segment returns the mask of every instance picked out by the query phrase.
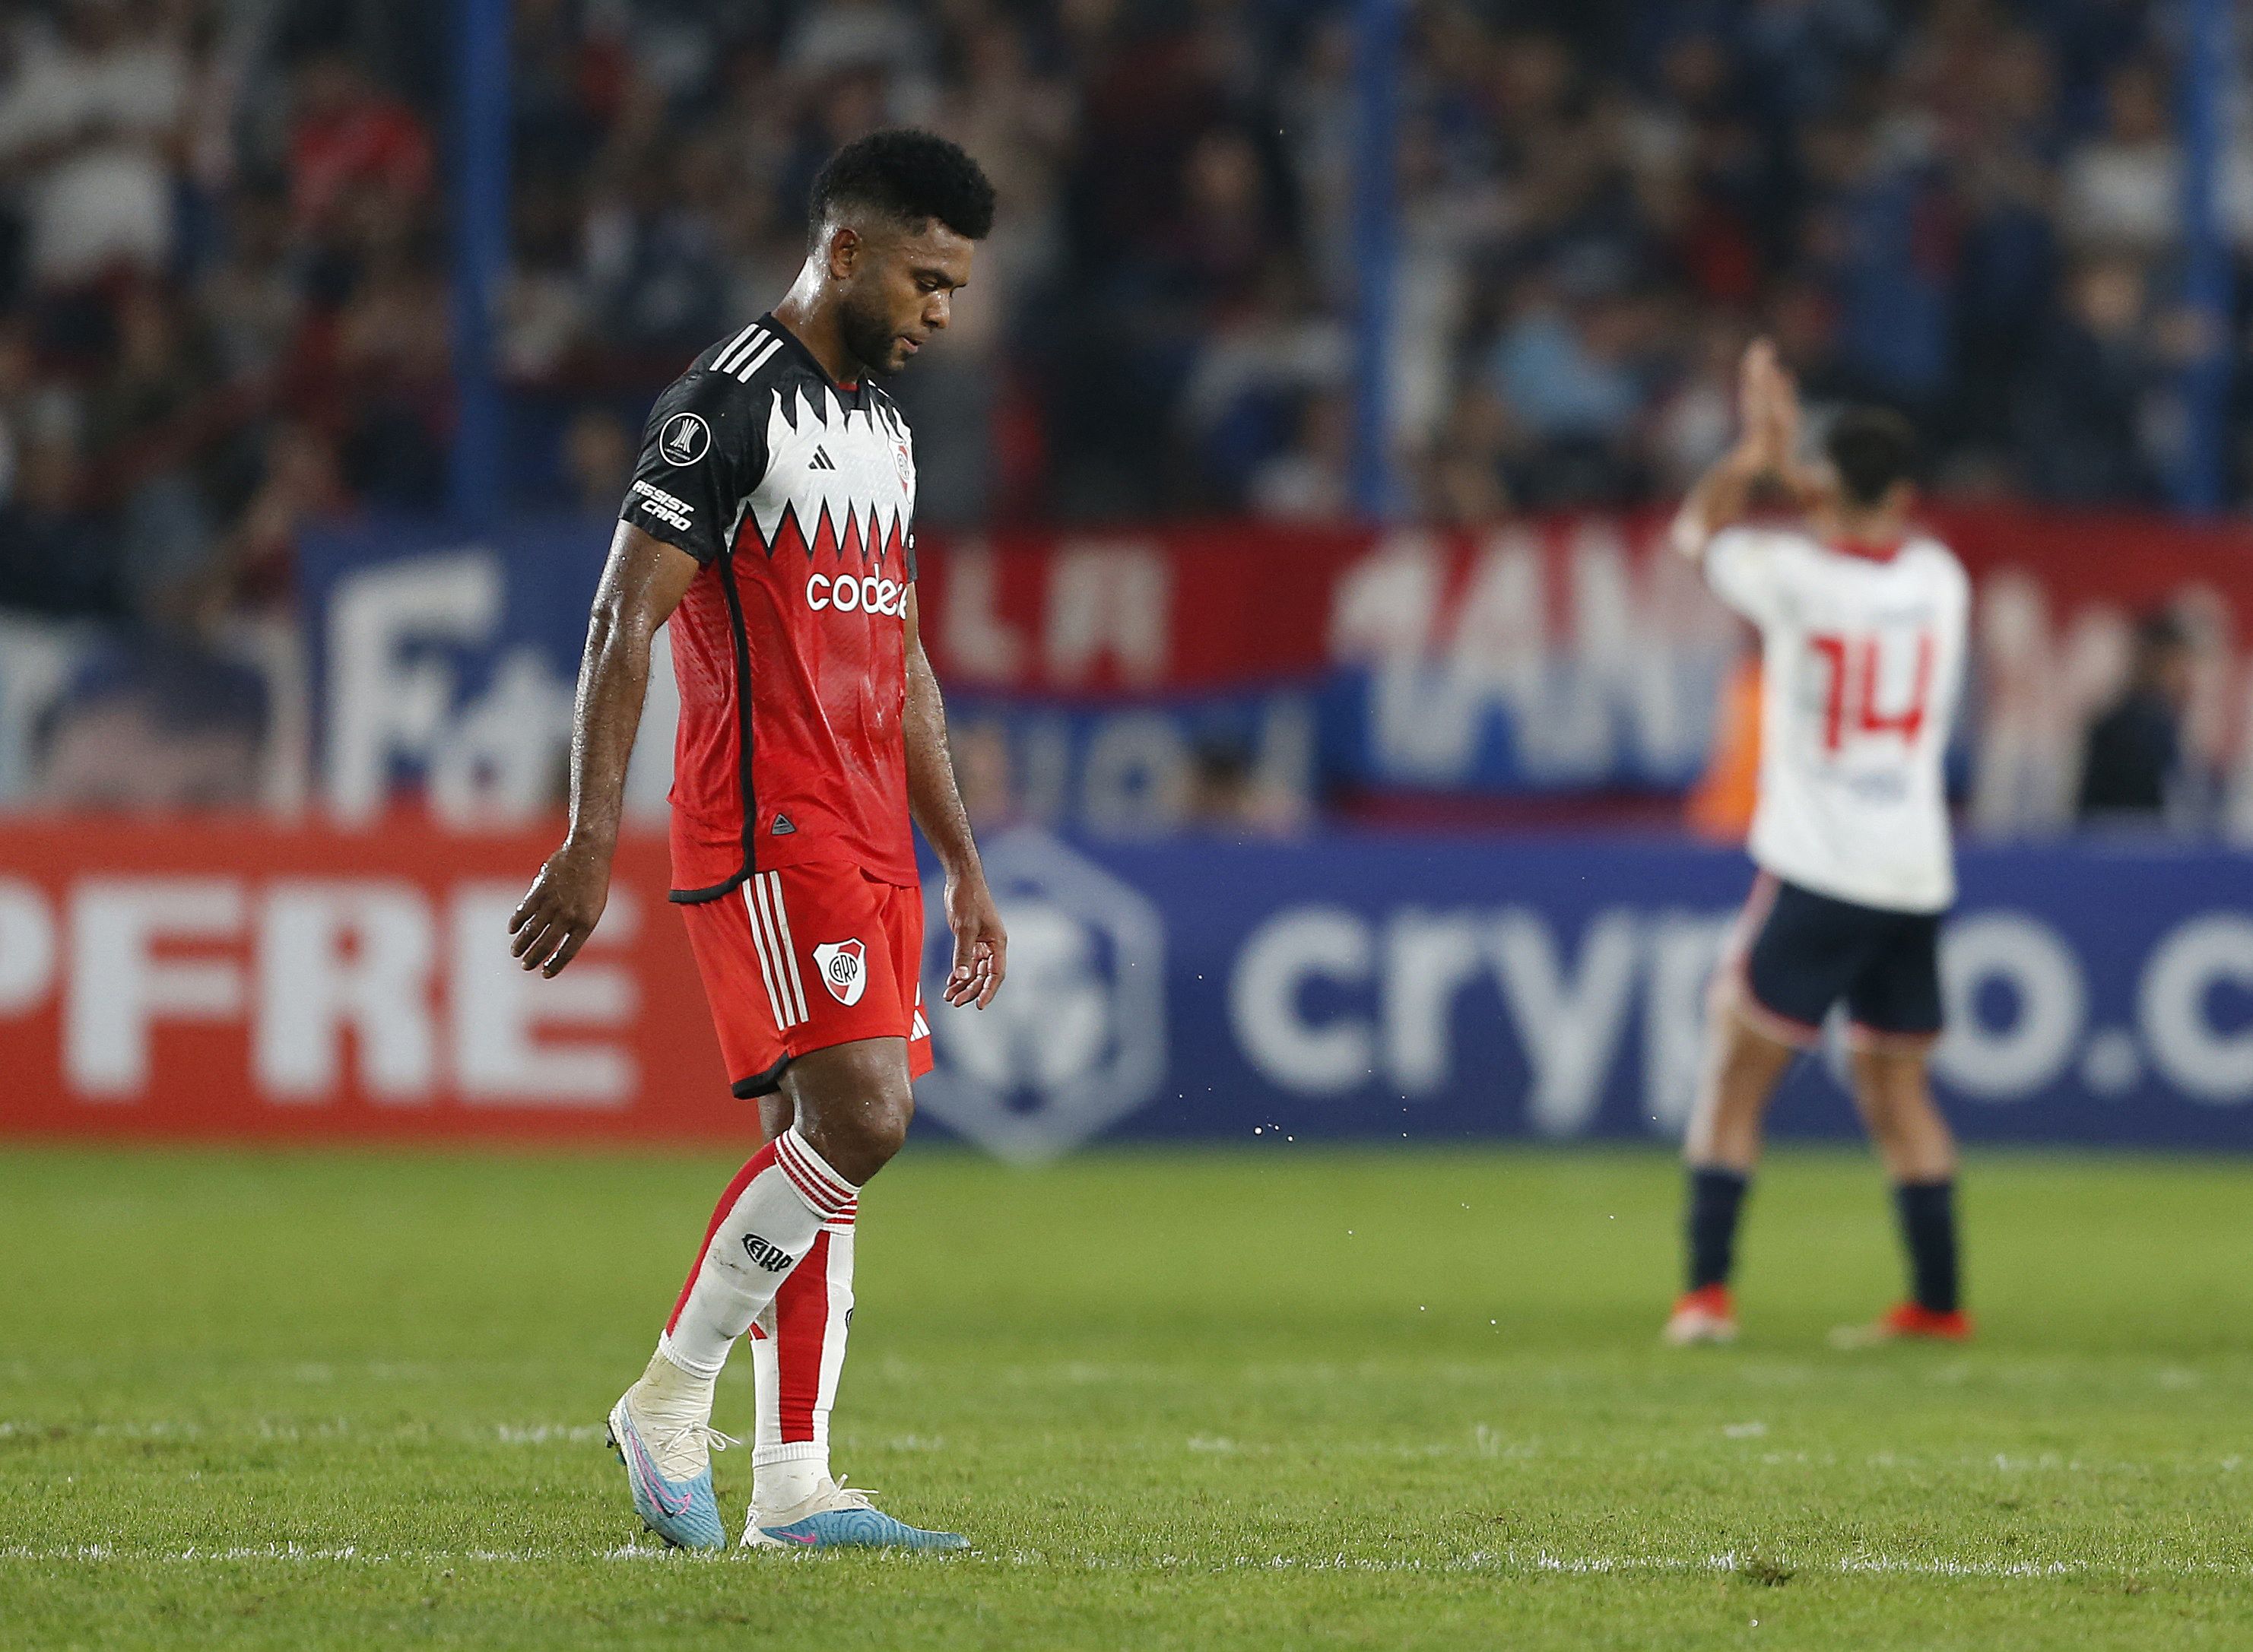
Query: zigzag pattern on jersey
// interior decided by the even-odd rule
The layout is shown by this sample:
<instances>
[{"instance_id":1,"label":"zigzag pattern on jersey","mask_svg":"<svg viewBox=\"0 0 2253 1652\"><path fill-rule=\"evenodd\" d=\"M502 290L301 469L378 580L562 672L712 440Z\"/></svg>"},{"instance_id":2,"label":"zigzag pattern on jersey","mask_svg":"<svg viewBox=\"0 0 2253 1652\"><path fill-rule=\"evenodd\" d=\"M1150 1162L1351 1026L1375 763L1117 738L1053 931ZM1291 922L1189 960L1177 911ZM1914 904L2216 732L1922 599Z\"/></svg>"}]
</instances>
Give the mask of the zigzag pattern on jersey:
<instances>
[{"instance_id":1,"label":"zigzag pattern on jersey","mask_svg":"<svg viewBox=\"0 0 2253 1652\"><path fill-rule=\"evenodd\" d=\"M868 554L881 561L901 553L915 502L912 465L903 466L900 455L910 442L904 423L888 403L872 400L868 407L847 409L826 386L818 408L801 387L792 399L775 391L767 430L770 477L788 478L788 490L761 488L750 500L750 515L769 554L792 540L811 557ZM827 453L832 464L816 469L813 457L818 448Z\"/></svg>"}]
</instances>

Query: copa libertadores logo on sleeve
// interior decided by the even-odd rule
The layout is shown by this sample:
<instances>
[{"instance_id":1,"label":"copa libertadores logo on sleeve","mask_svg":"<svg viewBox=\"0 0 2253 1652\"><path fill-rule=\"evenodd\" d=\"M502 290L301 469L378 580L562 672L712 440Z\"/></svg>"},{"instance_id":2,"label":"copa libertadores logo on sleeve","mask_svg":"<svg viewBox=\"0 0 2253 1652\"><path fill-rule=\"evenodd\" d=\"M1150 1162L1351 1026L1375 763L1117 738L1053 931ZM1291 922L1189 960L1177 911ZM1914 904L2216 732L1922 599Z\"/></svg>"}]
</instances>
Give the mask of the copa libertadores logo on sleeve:
<instances>
[{"instance_id":1,"label":"copa libertadores logo on sleeve","mask_svg":"<svg viewBox=\"0 0 2253 1652\"><path fill-rule=\"evenodd\" d=\"M711 432L705 420L694 413L682 412L668 420L660 435L659 447L662 456L669 464L678 467L694 464L704 457L711 445Z\"/></svg>"}]
</instances>

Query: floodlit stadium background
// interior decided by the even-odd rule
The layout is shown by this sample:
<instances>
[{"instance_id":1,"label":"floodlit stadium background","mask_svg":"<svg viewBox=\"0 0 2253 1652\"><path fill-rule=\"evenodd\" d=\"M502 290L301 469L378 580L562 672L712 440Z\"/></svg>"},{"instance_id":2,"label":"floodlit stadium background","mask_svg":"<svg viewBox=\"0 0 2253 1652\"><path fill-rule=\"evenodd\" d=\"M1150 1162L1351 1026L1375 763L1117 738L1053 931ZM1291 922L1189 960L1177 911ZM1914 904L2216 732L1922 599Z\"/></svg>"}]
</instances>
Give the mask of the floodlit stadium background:
<instances>
[{"instance_id":1,"label":"floodlit stadium background","mask_svg":"<svg viewBox=\"0 0 2253 1652\"><path fill-rule=\"evenodd\" d=\"M926 122L984 157L1004 205L956 327L899 385L919 432L925 629L950 693L963 783L1016 922L1016 971L1001 1010L945 1021L927 1120L1022 1160L1107 1137L1669 1137L1686 1105L1704 972L1743 883L1751 689L1745 631L1653 546L1666 504L1729 437L1731 363L1750 331L1772 331L1814 403L1886 399L1931 431L1932 513L1977 574L1977 673L1956 760L1966 851L1942 1081L1971 1138L2253 1146L2253 561L2237 268L2253 233L2253 143L2236 56L2142 6L1597 6L687 4L63 0L10 13L0 59L0 1120L38 1134L600 1138L739 1136L658 868L671 685L662 670L631 791L642 827L598 948L556 984L508 974L499 920L553 838L582 616L645 405L697 348L778 296L801 254L803 192L826 151L874 122ZM1845 1130L1844 1095L1819 1063L1794 1081L1788 1128ZM2124 784L2149 807L2084 810Z\"/></svg>"}]
</instances>

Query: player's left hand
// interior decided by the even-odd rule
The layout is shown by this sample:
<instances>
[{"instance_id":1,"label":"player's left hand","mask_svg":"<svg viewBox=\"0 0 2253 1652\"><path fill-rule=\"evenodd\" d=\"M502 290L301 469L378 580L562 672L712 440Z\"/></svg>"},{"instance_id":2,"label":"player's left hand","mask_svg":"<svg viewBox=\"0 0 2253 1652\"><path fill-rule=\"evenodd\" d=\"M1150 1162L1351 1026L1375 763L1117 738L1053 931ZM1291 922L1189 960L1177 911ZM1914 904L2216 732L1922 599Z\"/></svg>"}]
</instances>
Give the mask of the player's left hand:
<instances>
[{"instance_id":1,"label":"player's left hand","mask_svg":"<svg viewBox=\"0 0 2253 1652\"><path fill-rule=\"evenodd\" d=\"M945 902L949 924L954 938L954 959L942 996L948 1004L958 1007L973 1004L981 1010L990 1004L1001 985L1006 972L1007 935L990 889L980 872L947 879Z\"/></svg>"}]
</instances>

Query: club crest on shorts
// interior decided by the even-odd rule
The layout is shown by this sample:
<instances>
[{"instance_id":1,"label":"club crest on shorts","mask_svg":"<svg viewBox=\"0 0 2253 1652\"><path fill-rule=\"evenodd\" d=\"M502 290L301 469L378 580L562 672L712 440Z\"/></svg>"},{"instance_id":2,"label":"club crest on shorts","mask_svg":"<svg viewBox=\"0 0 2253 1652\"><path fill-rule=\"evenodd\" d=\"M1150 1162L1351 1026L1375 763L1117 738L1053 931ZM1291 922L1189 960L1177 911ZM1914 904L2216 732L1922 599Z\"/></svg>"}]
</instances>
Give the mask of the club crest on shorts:
<instances>
[{"instance_id":1,"label":"club crest on shorts","mask_svg":"<svg viewBox=\"0 0 2253 1652\"><path fill-rule=\"evenodd\" d=\"M858 1004L865 990L867 979L864 944L856 938L838 943L817 944L813 951L813 958L821 981L834 999L848 1007Z\"/></svg>"}]
</instances>

